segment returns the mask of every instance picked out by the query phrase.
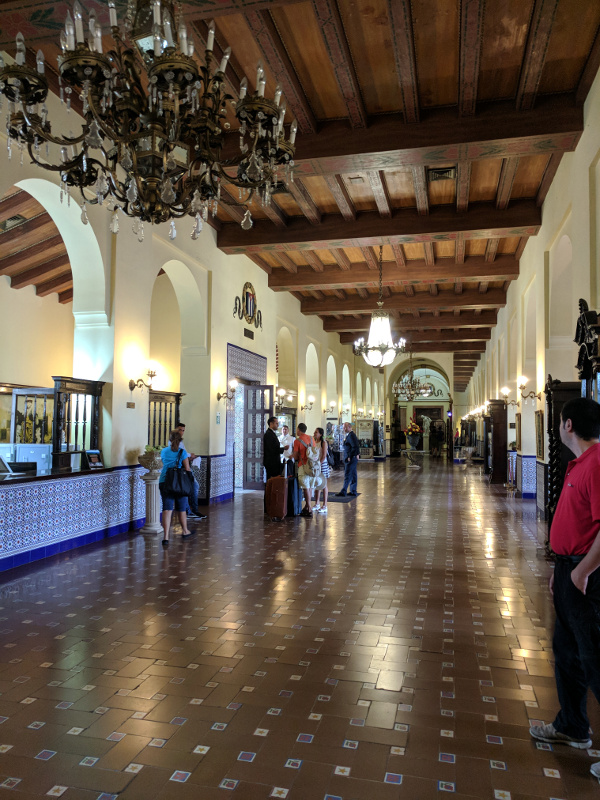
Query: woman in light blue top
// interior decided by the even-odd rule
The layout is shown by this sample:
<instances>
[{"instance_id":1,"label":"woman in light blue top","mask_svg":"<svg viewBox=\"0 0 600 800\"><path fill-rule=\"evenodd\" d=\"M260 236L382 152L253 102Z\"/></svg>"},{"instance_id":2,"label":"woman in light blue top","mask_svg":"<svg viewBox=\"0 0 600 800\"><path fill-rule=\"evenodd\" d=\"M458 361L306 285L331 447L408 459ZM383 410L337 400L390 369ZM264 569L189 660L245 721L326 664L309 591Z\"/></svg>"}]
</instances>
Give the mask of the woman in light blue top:
<instances>
[{"instance_id":1,"label":"woman in light blue top","mask_svg":"<svg viewBox=\"0 0 600 800\"><path fill-rule=\"evenodd\" d=\"M167 547L169 543L169 531L173 511L176 507L178 512L183 531L182 538L187 538L194 534L187 528L187 511L188 499L185 495L180 497L172 494L165 486L166 473L169 468L176 466L178 459L186 471L191 471L188 455L184 447L179 448L182 440L181 433L177 430L172 430L169 439L170 445L161 450L161 458L163 465L159 481L159 486L162 502L162 522L164 533L162 545Z\"/></svg>"}]
</instances>

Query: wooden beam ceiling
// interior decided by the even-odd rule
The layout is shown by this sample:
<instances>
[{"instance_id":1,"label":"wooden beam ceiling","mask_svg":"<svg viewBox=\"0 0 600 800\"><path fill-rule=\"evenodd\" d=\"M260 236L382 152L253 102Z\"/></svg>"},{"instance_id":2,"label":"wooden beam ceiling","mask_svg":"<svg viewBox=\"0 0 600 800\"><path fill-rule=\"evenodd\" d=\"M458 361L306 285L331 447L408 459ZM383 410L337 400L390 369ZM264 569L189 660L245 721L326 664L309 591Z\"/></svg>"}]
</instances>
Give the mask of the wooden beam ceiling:
<instances>
[{"instance_id":1,"label":"wooden beam ceiling","mask_svg":"<svg viewBox=\"0 0 600 800\"><path fill-rule=\"evenodd\" d=\"M416 310L431 311L435 309L460 308L469 309L500 308L506 304L506 294L503 290L495 289L482 294L476 290L465 291L460 295L446 292L433 296L428 293L419 293L410 298L403 294L394 294L385 301L384 309L389 310ZM376 296L368 296L364 298L352 296L343 301L330 297L326 297L318 303L312 300L306 299L302 300L301 305L302 312L307 315L338 314L347 314L371 312L375 308Z\"/></svg>"},{"instance_id":2,"label":"wooden beam ceiling","mask_svg":"<svg viewBox=\"0 0 600 800\"><path fill-rule=\"evenodd\" d=\"M476 316L473 312L462 312L458 317L451 313L441 313L439 317L434 317L430 315L422 315L417 319L411 314L396 314L393 323L398 331L402 332L417 330L433 330L478 328L484 326L495 326L497 319L497 312L493 310L487 310ZM371 316L366 315L356 318L343 315L338 320L328 316L324 318L324 329L328 332L351 332L355 331L364 332L369 330Z\"/></svg>"}]
</instances>

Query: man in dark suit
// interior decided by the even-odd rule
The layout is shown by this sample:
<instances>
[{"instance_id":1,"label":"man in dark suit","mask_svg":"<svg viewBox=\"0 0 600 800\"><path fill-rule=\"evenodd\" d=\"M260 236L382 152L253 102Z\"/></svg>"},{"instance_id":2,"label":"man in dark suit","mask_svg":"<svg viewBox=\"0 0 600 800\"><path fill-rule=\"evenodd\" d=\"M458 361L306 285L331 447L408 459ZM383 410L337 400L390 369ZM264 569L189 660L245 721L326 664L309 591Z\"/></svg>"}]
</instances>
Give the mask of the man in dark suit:
<instances>
[{"instance_id":1,"label":"man in dark suit","mask_svg":"<svg viewBox=\"0 0 600 800\"><path fill-rule=\"evenodd\" d=\"M357 492L357 464L360 453L360 447L358 439L352 428L352 424L346 421L343 425L343 430L346 435L343 445L344 466L345 468L344 482L342 490L336 494L342 498L347 494L351 496L356 496Z\"/></svg>"},{"instance_id":2,"label":"man in dark suit","mask_svg":"<svg viewBox=\"0 0 600 800\"><path fill-rule=\"evenodd\" d=\"M266 490L266 482L269 478L281 475L282 467L280 456L284 449L280 442L276 432L278 428L278 421L276 417L270 417L267 422L268 426L263 438L263 465L265 469L265 492Z\"/></svg>"}]
</instances>

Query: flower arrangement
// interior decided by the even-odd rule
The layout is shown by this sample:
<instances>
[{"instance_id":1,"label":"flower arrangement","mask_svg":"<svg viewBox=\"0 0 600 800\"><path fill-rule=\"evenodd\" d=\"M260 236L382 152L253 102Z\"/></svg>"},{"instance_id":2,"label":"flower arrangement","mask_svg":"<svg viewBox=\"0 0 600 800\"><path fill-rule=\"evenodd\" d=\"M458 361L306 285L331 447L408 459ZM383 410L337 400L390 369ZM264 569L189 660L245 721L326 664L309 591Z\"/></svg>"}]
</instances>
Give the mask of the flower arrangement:
<instances>
[{"instance_id":1,"label":"flower arrangement","mask_svg":"<svg viewBox=\"0 0 600 800\"><path fill-rule=\"evenodd\" d=\"M408 435L421 435L422 431L419 425L413 420L411 420L405 432Z\"/></svg>"}]
</instances>

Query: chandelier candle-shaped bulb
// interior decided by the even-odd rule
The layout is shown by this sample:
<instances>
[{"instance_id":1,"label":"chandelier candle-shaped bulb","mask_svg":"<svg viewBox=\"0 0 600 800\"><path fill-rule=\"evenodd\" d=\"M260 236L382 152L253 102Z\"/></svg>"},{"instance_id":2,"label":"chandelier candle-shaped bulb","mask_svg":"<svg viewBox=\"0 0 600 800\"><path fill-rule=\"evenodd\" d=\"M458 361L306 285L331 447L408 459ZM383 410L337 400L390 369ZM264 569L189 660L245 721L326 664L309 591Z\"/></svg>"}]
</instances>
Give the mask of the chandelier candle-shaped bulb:
<instances>
[{"instance_id":1,"label":"chandelier candle-shaped bulb","mask_svg":"<svg viewBox=\"0 0 600 800\"><path fill-rule=\"evenodd\" d=\"M178 30L178 35L180 51L185 54L187 54L188 46L188 34L187 27L183 19L181 19Z\"/></svg>"},{"instance_id":2,"label":"chandelier candle-shaped bulb","mask_svg":"<svg viewBox=\"0 0 600 800\"><path fill-rule=\"evenodd\" d=\"M283 130L284 121L286 110L286 104L284 103L281 107L279 111L279 116L278 125L277 136L280 136Z\"/></svg>"},{"instance_id":3,"label":"chandelier candle-shaped bulb","mask_svg":"<svg viewBox=\"0 0 600 800\"><path fill-rule=\"evenodd\" d=\"M16 61L17 65L21 66L25 65L26 57L25 42L23 34L19 32L16 37Z\"/></svg>"},{"instance_id":4,"label":"chandelier candle-shaped bulb","mask_svg":"<svg viewBox=\"0 0 600 800\"><path fill-rule=\"evenodd\" d=\"M282 92L281 86L278 83L275 90L274 99L275 104L278 108L280 103Z\"/></svg>"},{"instance_id":5,"label":"chandelier candle-shaped bulb","mask_svg":"<svg viewBox=\"0 0 600 800\"><path fill-rule=\"evenodd\" d=\"M231 47L228 47L224 52L220 63L219 70L221 73L225 73L229 59L231 55Z\"/></svg>"},{"instance_id":6,"label":"chandelier candle-shaped bulb","mask_svg":"<svg viewBox=\"0 0 600 800\"><path fill-rule=\"evenodd\" d=\"M290 133L289 142L292 147L295 143L298 128L298 124L296 119L294 119L291 124L290 129ZM389 327L389 320L388 325Z\"/></svg>"},{"instance_id":7,"label":"chandelier candle-shaped bulb","mask_svg":"<svg viewBox=\"0 0 600 800\"><path fill-rule=\"evenodd\" d=\"M248 89L248 82L246 77L244 77L240 83L239 96L239 100L243 100L246 96Z\"/></svg>"},{"instance_id":8,"label":"chandelier candle-shaped bulb","mask_svg":"<svg viewBox=\"0 0 600 800\"><path fill-rule=\"evenodd\" d=\"M160 0L152 0L153 24L160 26L161 24L161 4Z\"/></svg>"},{"instance_id":9,"label":"chandelier candle-shaped bulb","mask_svg":"<svg viewBox=\"0 0 600 800\"><path fill-rule=\"evenodd\" d=\"M194 41L191 39L188 40L187 49L187 53L188 57L193 58L195 48Z\"/></svg>"},{"instance_id":10,"label":"chandelier candle-shaped bulb","mask_svg":"<svg viewBox=\"0 0 600 800\"><path fill-rule=\"evenodd\" d=\"M37 70L38 74L44 74L45 70L45 61L43 52L40 50L38 50L36 56L36 62Z\"/></svg>"},{"instance_id":11,"label":"chandelier candle-shaped bulb","mask_svg":"<svg viewBox=\"0 0 600 800\"><path fill-rule=\"evenodd\" d=\"M77 44L83 43L85 38L84 33L82 11L82 7L78 0L76 0L73 7L75 26L75 35Z\"/></svg>"},{"instance_id":12,"label":"chandelier candle-shaped bulb","mask_svg":"<svg viewBox=\"0 0 600 800\"><path fill-rule=\"evenodd\" d=\"M257 66L256 85L256 92L260 92L260 84L262 77L263 79L264 71L262 65L263 64L259 61Z\"/></svg>"},{"instance_id":13,"label":"chandelier candle-shaped bulb","mask_svg":"<svg viewBox=\"0 0 600 800\"><path fill-rule=\"evenodd\" d=\"M262 76L260 80L258 83L258 96L260 97L264 97L266 85L266 79Z\"/></svg>"},{"instance_id":14,"label":"chandelier candle-shaped bulb","mask_svg":"<svg viewBox=\"0 0 600 800\"><path fill-rule=\"evenodd\" d=\"M212 51L214 46L215 32L215 25L214 20L209 23L208 30L206 45L206 51Z\"/></svg>"},{"instance_id":15,"label":"chandelier candle-shaped bulb","mask_svg":"<svg viewBox=\"0 0 600 800\"><path fill-rule=\"evenodd\" d=\"M118 21L115 3L114 0L109 0L108 4L109 14L109 20L111 28L114 28L118 26Z\"/></svg>"},{"instance_id":16,"label":"chandelier candle-shaped bulb","mask_svg":"<svg viewBox=\"0 0 600 800\"><path fill-rule=\"evenodd\" d=\"M153 29L153 52L155 57L160 57L162 54L162 38L159 25L154 24Z\"/></svg>"},{"instance_id":17,"label":"chandelier candle-shaped bulb","mask_svg":"<svg viewBox=\"0 0 600 800\"><path fill-rule=\"evenodd\" d=\"M164 31L165 39L167 43L167 47L174 47L174 41L172 28L170 20L167 15L164 20L163 27Z\"/></svg>"},{"instance_id":18,"label":"chandelier candle-shaped bulb","mask_svg":"<svg viewBox=\"0 0 600 800\"><path fill-rule=\"evenodd\" d=\"M72 51L75 50L75 27L70 12L67 12L65 23L65 28L67 48L68 51Z\"/></svg>"}]
</instances>

